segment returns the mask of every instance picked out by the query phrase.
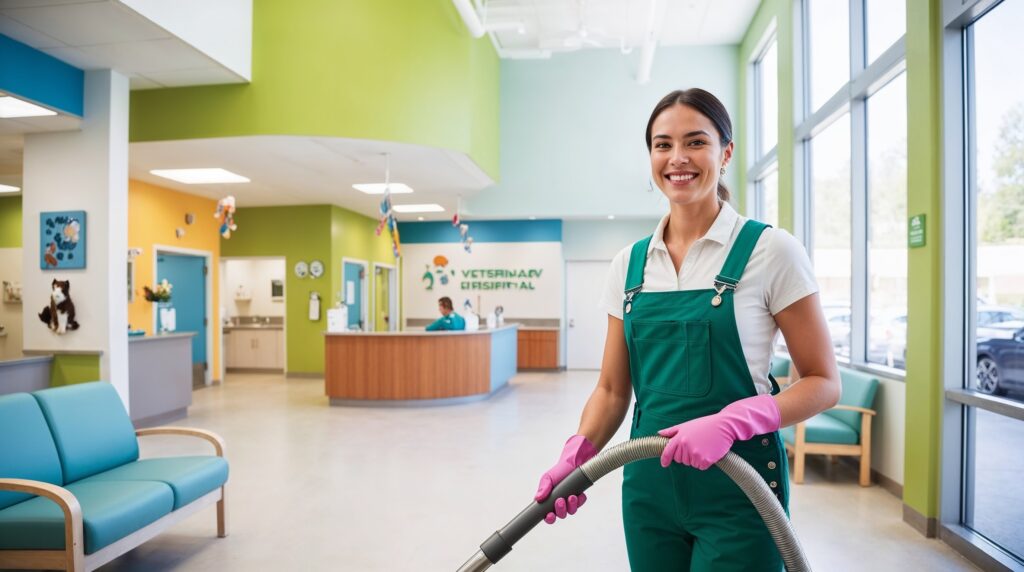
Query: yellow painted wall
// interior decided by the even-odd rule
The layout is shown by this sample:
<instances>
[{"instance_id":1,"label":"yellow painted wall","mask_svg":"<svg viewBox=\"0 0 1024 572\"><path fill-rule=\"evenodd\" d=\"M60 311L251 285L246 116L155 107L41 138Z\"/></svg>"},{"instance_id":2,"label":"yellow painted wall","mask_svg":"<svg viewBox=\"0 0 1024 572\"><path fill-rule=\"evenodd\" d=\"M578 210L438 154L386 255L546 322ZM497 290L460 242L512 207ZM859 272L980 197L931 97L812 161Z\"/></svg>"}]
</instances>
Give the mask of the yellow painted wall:
<instances>
[{"instance_id":1,"label":"yellow painted wall","mask_svg":"<svg viewBox=\"0 0 1024 572\"><path fill-rule=\"evenodd\" d=\"M142 254L135 259L135 283L134 300L128 304L128 321L133 329L142 329L151 335L155 330L153 304L144 299L143 285L152 287L154 280L154 246L159 245L208 252L212 253L210 271L212 275L212 294L213 311L209 318L215 325L219 324L219 265L220 251L219 220L213 217L216 207L216 201L167 189L135 180L129 180L128 210L129 214L128 235L128 248L142 248ZM213 327L213 351L210 366L216 380L220 367L220 327ZM187 225L185 219L187 213L194 214L194 223ZM183 228L186 234L181 238L177 238L175 232L177 228Z\"/></svg>"}]
</instances>

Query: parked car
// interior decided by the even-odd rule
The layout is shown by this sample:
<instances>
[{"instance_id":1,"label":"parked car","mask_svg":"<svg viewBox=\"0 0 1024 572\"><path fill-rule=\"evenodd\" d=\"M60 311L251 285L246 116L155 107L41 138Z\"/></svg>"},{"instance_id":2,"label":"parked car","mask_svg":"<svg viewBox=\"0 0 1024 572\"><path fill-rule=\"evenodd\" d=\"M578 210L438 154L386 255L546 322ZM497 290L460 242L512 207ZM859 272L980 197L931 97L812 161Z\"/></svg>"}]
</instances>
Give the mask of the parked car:
<instances>
[{"instance_id":1,"label":"parked car","mask_svg":"<svg viewBox=\"0 0 1024 572\"><path fill-rule=\"evenodd\" d=\"M880 316L872 320L868 348L868 361L898 368L905 368L907 319L906 312ZM1024 310L1016 307L985 304L978 303L976 338L979 342L993 333L993 327L996 336L1005 336L1006 332L1002 324L1013 321L1024 321Z\"/></svg>"},{"instance_id":2,"label":"parked car","mask_svg":"<svg viewBox=\"0 0 1024 572\"><path fill-rule=\"evenodd\" d=\"M1024 390L1024 320L1012 320L1003 322L988 324L984 329L985 337L981 337L982 328L979 328L979 335L977 343L977 368L976 389L986 394L1003 395L1010 389Z\"/></svg>"}]
</instances>

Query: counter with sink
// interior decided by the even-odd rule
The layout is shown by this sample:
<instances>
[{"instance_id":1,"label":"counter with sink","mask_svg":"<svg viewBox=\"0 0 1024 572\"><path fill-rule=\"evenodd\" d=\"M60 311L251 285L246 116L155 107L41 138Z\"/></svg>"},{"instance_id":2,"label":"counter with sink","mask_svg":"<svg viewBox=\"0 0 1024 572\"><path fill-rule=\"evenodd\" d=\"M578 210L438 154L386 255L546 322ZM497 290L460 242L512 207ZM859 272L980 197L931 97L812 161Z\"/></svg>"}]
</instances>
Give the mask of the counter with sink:
<instances>
[{"instance_id":1,"label":"counter with sink","mask_svg":"<svg viewBox=\"0 0 1024 572\"><path fill-rule=\"evenodd\" d=\"M236 317L222 327L226 370L233 372L284 372L284 326L280 317L259 318L255 317Z\"/></svg>"}]
</instances>

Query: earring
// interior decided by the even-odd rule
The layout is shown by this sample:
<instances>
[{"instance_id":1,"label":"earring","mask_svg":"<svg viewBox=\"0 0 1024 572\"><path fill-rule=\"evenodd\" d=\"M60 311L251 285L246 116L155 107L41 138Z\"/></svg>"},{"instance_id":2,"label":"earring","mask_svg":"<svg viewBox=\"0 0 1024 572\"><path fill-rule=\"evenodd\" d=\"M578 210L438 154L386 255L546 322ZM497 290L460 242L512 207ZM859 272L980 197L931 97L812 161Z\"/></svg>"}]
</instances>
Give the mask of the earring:
<instances>
[{"instance_id":1,"label":"earring","mask_svg":"<svg viewBox=\"0 0 1024 572\"><path fill-rule=\"evenodd\" d=\"M653 192L653 180L651 179L649 179L648 192Z\"/></svg>"},{"instance_id":2,"label":"earring","mask_svg":"<svg viewBox=\"0 0 1024 572\"><path fill-rule=\"evenodd\" d=\"M720 169L720 175L723 176L726 174L726 170L724 166Z\"/></svg>"}]
</instances>

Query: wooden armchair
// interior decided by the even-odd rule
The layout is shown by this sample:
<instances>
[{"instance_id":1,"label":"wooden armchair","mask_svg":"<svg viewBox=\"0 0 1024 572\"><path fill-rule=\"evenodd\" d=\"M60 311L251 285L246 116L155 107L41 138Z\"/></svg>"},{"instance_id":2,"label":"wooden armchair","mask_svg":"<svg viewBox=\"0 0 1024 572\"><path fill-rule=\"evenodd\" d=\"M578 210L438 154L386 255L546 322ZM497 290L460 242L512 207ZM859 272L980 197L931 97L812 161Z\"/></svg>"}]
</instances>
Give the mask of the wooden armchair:
<instances>
[{"instance_id":1,"label":"wooden armchair","mask_svg":"<svg viewBox=\"0 0 1024 572\"><path fill-rule=\"evenodd\" d=\"M794 483L801 484L804 478L805 454L860 456L859 485L871 486L871 419L877 414L872 408L879 381L872 375L840 367L843 390L840 403L831 409L794 426L783 428L781 432L787 449L794 457Z\"/></svg>"}]
</instances>

